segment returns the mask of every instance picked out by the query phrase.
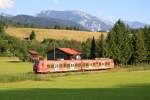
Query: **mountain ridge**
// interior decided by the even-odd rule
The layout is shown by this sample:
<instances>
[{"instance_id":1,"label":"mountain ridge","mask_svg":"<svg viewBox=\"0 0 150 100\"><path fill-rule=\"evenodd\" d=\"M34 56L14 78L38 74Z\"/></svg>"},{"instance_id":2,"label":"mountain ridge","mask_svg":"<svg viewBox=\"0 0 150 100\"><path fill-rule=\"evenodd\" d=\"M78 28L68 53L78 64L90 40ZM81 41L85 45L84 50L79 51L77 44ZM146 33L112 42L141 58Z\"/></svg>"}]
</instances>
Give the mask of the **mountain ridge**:
<instances>
[{"instance_id":1,"label":"mountain ridge","mask_svg":"<svg viewBox=\"0 0 150 100\"><path fill-rule=\"evenodd\" d=\"M36 23L35 27L36 26L53 27L56 25L59 25L67 27L81 27L82 30L99 31L109 31L113 26L115 24L108 20L101 19L95 16L93 16L85 12L77 10L60 11L50 10L44 10L40 12L33 16L29 15L18 15L14 16L10 14L2 13L0 14L3 15L5 17L7 17L9 19L24 23L34 24ZM125 24L129 26L131 29L135 29L142 28L146 26L148 26L149 25L138 21L127 21L123 20ZM23 20L20 20L20 16L24 16L25 17L21 19ZM26 18L27 16L28 18L28 19Z\"/></svg>"},{"instance_id":2,"label":"mountain ridge","mask_svg":"<svg viewBox=\"0 0 150 100\"><path fill-rule=\"evenodd\" d=\"M39 27L44 28L48 27L46 28L54 28L56 26L62 27L66 27L71 28L71 27L73 28L75 27L80 29L81 30L88 30L79 24L68 20L64 20L53 18L43 18L29 15L25 15L21 14L23 15L9 16L0 16L4 18L2 19L8 22L8 23L11 22L24 24L28 24L30 25L38 28Z\"/></svg>"},{"instance_id":3,"label":"mountain ridge","mask_svg":"<svg viewBox=\"0 0 150 100\"><path fill-rule=\"evenodd\" d=\"M48 18L55 18L65 20L70 20L76 22L81 25L91 30L92 31L106 31L110 29L111 27L112 29L112 26L103 21L96 17L84 12L80 11L73 10L71 11L56 11L52 10L52 11L50 10L46 10L48 11L42 11L36 15L39 17Z\"/></svg>"}]
</instances>

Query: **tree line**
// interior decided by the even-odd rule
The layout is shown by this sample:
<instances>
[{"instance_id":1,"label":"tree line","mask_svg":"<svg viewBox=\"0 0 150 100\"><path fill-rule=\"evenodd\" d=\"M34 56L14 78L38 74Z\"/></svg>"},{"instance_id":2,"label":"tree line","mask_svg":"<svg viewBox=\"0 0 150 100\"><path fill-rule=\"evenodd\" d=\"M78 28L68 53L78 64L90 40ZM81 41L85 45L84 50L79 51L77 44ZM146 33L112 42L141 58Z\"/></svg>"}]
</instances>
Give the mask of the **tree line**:
<instances>
[{"instance_id":1,"label":"tree line","mask_svg":"<svg viewBox=\"0 0 150 100\"><path fill-rule=\"evenodd\" d=\"M6 28L7 27L11 26L10 27L25 28L38 28L53 29L61 29L68 30L72 30L81 31L79 30L83 31L82 30L86 31L90 31L85 28L84 30L83 27L77 26L72 26L58 25L58 24L50 26L41 26L31 23L33 24L27 23L19 22L11 20L9 20L6 18L2 16L0 16L0 22L6 23L5 24Z\"/></svg>"},{"instance_id":2,"label":"tree line","mask_svg":"<svg viewBox=\"0 0 150 100\"><path fill-rule=\"evenodd\" d=\"M139 63L149 63L150 61L150 26L145 26L145 28L142 28L134 30L131 29L127 26L120 20L118 20L114 26L110 31L108 34L109 35L105 38L103 34L99 37L99 40L95 40L94 36L92 40L89 40L85 41L87 42L82 43L82 48L86 53L89 58L94 58L98 57L102 58L106 58L106 57L114 59L115 63L118 64L123 64L123 65ZM90 45L90 41L91 41L91 47Z\"/></svg>"},{"instance_id":3,"label":"tree line","mask_svg":"<svg viewBox=\"0 0 150 100\"><path fill-rule=\"evenodd\" d=\"M69 40L65 39L61 40L48 39L44 39L42 42L38 41L37 42L36 36L37 36L35 31L33 30L28 37L24 39L20 39L12 36L10 36L5 32L5 28L7 28L7 27L4 21L0 21L0 57L18 57L21 59L19 60L26 61L30 61L30 56L28 51L30 50L34 50L38 52L41 56L46 57L47 53L47 51L50 47L52 49L54 47L54 43L56 47L64 47L80 49L80 45L81 43L75 40Z\"/></svg>"},{"instance_id":4,"label":"tree line","mask_svg":"<svg viewBox=\"0 0 150 100\"><path fill-rule=\"evenodd\" d=\"M29 57L29 55L28 50L31 49L36 51L40 53L40 55L45 57L48 50L54 48L54 45L59 48L61 47L65 47L77 49L82 51L85 52L86 56L87 59L102 58L110 58L114 59L115 63L118 64L122 64L124 65L138 63L150 62L150 26L147 26L144 28L133 30L131 29L127 26L120 20L118 20L114 26L110 31L107 36L103 34L101 35L100 35L99 39L95 40L95 37L87 39L85 42L80 42L75 40L71 40L63 39L64 40L45 39L41 42L37 41L36 38L36 34L33 30L27 40L23 40L10 36L7 35L5 31L5 27L6 27L4 22L0 22L0 56L16 56L23 60L24 61L28 61Z\"/></svg>"}]
</instances>

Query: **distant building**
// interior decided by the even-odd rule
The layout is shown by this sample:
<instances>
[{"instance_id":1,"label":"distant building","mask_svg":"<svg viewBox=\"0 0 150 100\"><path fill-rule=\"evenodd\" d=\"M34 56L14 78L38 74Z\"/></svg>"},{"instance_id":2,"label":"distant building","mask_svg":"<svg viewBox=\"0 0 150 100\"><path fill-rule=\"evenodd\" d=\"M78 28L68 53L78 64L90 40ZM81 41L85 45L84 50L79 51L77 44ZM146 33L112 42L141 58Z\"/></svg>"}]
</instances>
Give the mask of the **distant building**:
<instances>
[{"instance_id":1,"label":"distant building","mask_svg":"<svg viewBox=\"0 0 150 100\"><path fill-rule=\"evenodd\" d=\"M49 50L47 54L47 60L56 60L60 59L60 60L62 59L67 60L77 59L81 60L79 59L84 59L85 58L85 54L82 52L74 49L68 48L54 48L56 49Z\"/></svg>"},{"instance_id":2,"label":"distant building","mask_svg":"<svg viewBox=\"0 0 150 100\"><path fill-rule=\"evenodd\" d=\"M33 60L39 60L39 56L40 57L38 52L33 50L30 50L28 51L30 55L30 59Z\"/></svg>"}]
</instances>

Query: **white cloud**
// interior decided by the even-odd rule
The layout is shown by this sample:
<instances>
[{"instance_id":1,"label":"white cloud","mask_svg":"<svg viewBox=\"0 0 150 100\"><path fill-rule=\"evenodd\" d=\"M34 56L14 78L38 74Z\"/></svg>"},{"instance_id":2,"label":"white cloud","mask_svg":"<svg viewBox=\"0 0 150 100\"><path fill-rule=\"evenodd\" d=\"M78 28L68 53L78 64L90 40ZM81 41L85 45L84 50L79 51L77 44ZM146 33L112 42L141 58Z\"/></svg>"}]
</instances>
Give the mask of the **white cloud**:
<instances>
[{"instance_id":1,"label":"white cloud","mask_svg":"<svg viewBox=\"0 0 150 100\"><path fill-rule=\"evenodd\" d=\"M14 2L11 0L0 0L0 9L5 9L10 8L14 6Z\"/></svg>"}]
</instances>

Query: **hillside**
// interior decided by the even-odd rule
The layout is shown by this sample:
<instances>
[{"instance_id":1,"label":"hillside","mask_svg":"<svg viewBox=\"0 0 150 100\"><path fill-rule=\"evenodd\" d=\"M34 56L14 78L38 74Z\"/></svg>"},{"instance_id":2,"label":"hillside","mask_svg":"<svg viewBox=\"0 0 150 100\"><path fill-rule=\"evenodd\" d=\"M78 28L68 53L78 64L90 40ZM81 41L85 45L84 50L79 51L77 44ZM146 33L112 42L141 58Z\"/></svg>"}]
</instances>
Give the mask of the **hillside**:
<instances>
[{"instance_id":1,"label":"hillside","mask_svg":"<svg viewBox=\"0 0 150 100\"><path fill-rule=\"evenodd\" d=\"M71 39L75 40L80 41L85 41L86 39L91 38L94 36L96 39L99 38L100 34L103 34L99 32L90 32L80 31L64 30L47 29L29 28L18 28L10 27L6 29L6 31L9 35L21 38L22 39L28 37L32 30L34 30L36 32L37 36L37 40L42 41L43 39L47 39L47 38L59 40L62 39L73 40ZM102 33L106 34L105 32Z\"/></svg>"},{"instance_id":2,"label":"hillside","mask_svg":"<svg viewBox=\"0 0 150 100\"><path fill-rule=\"evenodd\" d=\"M81 25L75 22L68 20L64 20L53 18L44 18L38 17L27 15L20 15L8 17L6 16L0 15L1 19L0 20L6 21L5 22L10 26L16 27L17 26L23 26L27 28L29 27L40 28L52 28L52 29L56 27L56 26L62 29L66 28L70 28L74 29L75 28L79 30L89 30L87 29Z\"/></svg>"}]
</instances>

